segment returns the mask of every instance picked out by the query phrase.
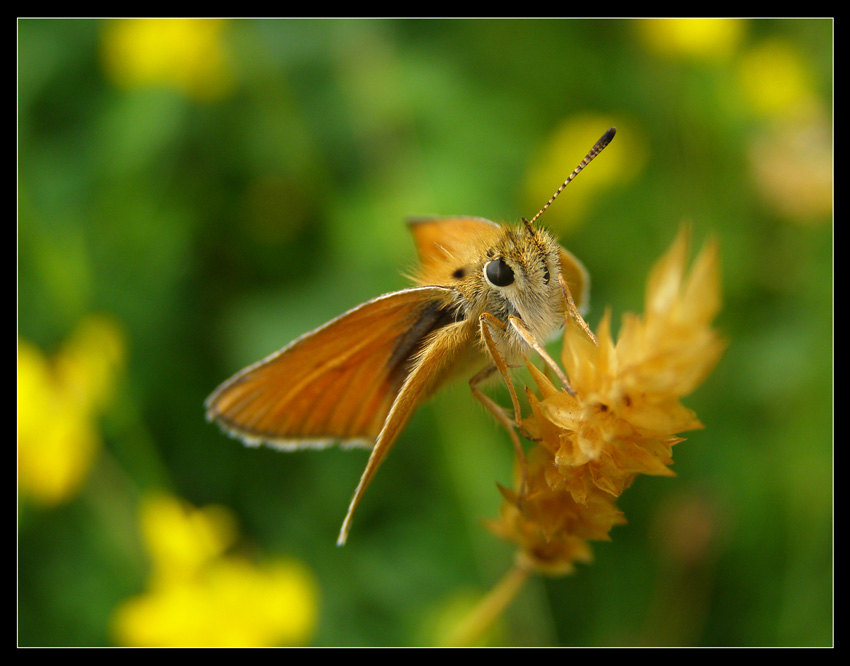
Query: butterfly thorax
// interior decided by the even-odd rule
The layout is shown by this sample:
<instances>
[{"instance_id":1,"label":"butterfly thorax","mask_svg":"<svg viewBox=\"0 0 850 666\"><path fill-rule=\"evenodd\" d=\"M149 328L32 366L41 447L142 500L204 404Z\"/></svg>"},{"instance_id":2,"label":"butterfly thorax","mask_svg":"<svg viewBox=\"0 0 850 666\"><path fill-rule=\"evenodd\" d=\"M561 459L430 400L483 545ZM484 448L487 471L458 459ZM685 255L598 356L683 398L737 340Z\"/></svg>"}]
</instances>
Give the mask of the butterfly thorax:
<instances>
[{"instance_id":1,"label":"butterfly thorax","mask_svg":"<svg viewBox=\"0 0 850 666\"><path fill-rule=\"evenodd\" d=\"M448 279L445 284L456 289L453 305L456 320L462 320L477 328L479 319L485 312L507 324L510 316L519 317L534 337L545 341L562 325L564 309L563 298L558 281L560 266L560 247L553 237L545 230L527 225L511 228L494 226L498 232L478 243L470 243L462 248L456 248L441 267ZM526 346L510 326L506 331L494 330L492 334L498 348L509 358L515 358Z\"/></svg>"}]
</instances>

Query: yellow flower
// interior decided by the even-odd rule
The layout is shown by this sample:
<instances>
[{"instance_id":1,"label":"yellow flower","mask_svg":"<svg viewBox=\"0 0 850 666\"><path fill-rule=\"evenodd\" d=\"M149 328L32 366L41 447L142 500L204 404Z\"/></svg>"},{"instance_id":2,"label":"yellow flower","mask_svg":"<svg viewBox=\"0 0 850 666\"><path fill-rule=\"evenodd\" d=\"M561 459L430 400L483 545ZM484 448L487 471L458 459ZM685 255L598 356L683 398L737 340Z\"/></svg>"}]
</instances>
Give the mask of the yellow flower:
<instances>
[{"instance_id":1,"label":"yellow flower","mask_svg":"<svg viewBox=\"0 0 850 666\"><path fill-rule=\"evenodd\" d=\"M671 57L689 58L701 60L724 60L731 56L743 37L745 23L739 19L720 19L667 18L663 19L646 19L639 21L637 25L640 37L651 50L660 55Z\"/></svg>"},{"instance_id":2,"label":"yellow flower","mask_svg":"<svg viewBox=\"0 0 850 666\"><path fill-rule=\"evenodd\" d=\"M156 495L144 499L141 510L142 535L152 559L152 570L147 592L124 602L115 609L112 620L114 634L118 643L128 646L164 647L193 646L213 647L295 645L307 643L315 630L318 611L317 587L311 572L298 561L279 558L257 564L241 556L224 554L236 539L235 520L227 508L216 506L196 509L172 496Z\"/></svg>"},{"instance_id":3,"label":"yellow flower","mask_svg":"<svg viewBox=\"0 0 850 666\"><path fill-rule=\"evenodd\" d=\"M190 577L220 556L235 542L236 536L235 520L230 511L220 506L210 506L197 509L169 495L153 495L145 499L141 513L141 526L143 539L154 565L154 573L159 578L168 579Z\"/></svg>"},{"instance_id":4,"label":"yellow flower","mask_svg":"<svg viewBox=\"0 0 850 666\"><path fill-rule=\"evenodd\" d=\"M737 74L741 93L753 111L761 115L770 116L793 114L797 110L812 105L814 96L813 76L807 67L800 52L790 43L776 39L766 41L751 49L741 57L737 65Z\"/></svg>"},{"instance_id":5,"label":"yellow flower","mask_svg":"<svg viewBox=\"0 0 850 666\"><path fill-rule=\"evenodd\" d=\"M519 479L520 492L503 491L505 498L501 520L490 525L495 533L520 545L520 565L548 573L569 573L574 561L588 561L590 554L586 540L607 539L611 527L624 521L613 502L639 474L671 475L672 446L684 440L677 433L703 427L694 414L679 401L694 390L710 373L726 346L711 324L720 306L719 274L716 243L708 243L695 261L689 275L685 274L689 238L683 229L667 254L655 265L648 282L644 317L626 315L616 345L610 333L610 313L605 314L598 330L598 344L588 338L579 326L569 322L565 334L562 361L575 395L556 388L545 374L528 364L541 398L528 391L532 414L522 424L537 443L528 456L524 478Z\"/></svg>"},{"instance_id":6,"label":"yellow flower","mask_svg":"<svg viewBox=\"0 0 850 666\"><path fill-rule=\"evenodd\" d=\"M764 204L787 220L800 224L823 224L831 221L833 214L834 181L832 124L824 111L813 109L810 117L778 120L751 139L748 154L751 172ZM794 173L790 179L788 173Z\"/></svg>"},{"instance_id":7,"label":"yellow flower","mask_svg":"<svg viewBox=\"0 0 850 666\"><path fill-rule=\"evenodd\" d=\"M55 371L59 381L65 385L87 409L94 411L106 407L114 394L120 368L124 367L126 360L126 341L124 331L113 318L103 315L90 315L81 320L55 360Z\"/></svg>"},{"instance_id":8,"label":"yellow flower","mask_svg":"<svg viewBox=\"0 0 850 666\"><path fill-rule=\"evenodd\" d=\"M257 647L304 644L314 632L317 611L315 586L311 574L299 562L279 560L260 566L241 558L231 557L214 561L195 577L173 581L167 585L153 587L145 594L126 601L116 610L113 619L115 633L121 645L139 647Z\"/></svg>"},{"instance_id":9,"label":"yellow flower","mask_svg":"<svg viewBox=\"0 0 850 666\"><path fill-rule=\"evenodd\" d=\"M102 57L105 70L114 83L121 88L160 86L173 87L196 99L205 100L219 99L229 93L233 86L233 78L223 37L225 22L219 19L123 19L107 22L102 41Z\"/></svg>"},{"instance_id":10,"label":"yellow flower","mask_svg":"<svg viewBox=\"0 0 850 666\"><path fill-rule=\"evenodd\" d=\"M125 335L116 322L106 316L89 316L80 322L70 339L63 345L56 357L50 360L33 344L25 340L18 340L18 479L20 491L45 505L55 505L73 496L85 479L101 445L97 418L115 391L114 385L124 363Z\"/></svg>"}]
</instances>

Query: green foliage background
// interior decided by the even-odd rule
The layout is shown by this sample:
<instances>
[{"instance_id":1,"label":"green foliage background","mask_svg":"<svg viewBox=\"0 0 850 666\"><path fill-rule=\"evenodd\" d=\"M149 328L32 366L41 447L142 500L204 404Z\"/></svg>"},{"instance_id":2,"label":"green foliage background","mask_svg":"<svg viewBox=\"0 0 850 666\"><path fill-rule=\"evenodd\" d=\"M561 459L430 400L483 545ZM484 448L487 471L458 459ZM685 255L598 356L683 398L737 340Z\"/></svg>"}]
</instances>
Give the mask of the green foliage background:
<instances>
[{"instance_id":1,"label":"green foliage background","mask_svg":"<svg viewBox=\"0 0 850 666\"><path fill-rule=\"evenodd\" d=\"M510 484L510 442L460 385L421 409L370 487L344 550L333 545L340 522L366 459L362 452L334 450L288 454L244 448L204 421L203 400L227 376L361 301L403 287L415 254L402 221L412 214L467 214L512 221L531 216L560 183L543 183L529 205L523 180L557 125L576 115L613 118L619 132L609 152L642 142L642 169L594 198L581 222L555 230L593 274L592 327L608 304L616 315L641 309L646 273L687 218L697 245L712 233L720 239L726 301L718 323L731 345L709 382L687 401L707 426L675 449L677 478L641 478L619 501L630 523L614 529L611 542L594 545L596 560L567 579L535 579L511 606L491 640L498 645L830 645L833 639L832 446L832 215L791 222L758 193L749 165L748 143L765 121L746 112L731 84L733 63L659 56L641 42L635 21L327 20L231 21L224 34L234 76L234 90L219 100L199 101L164 87L119 90L104 75L100 46L105 23L91 20L23 20L18 23L18 332L50 353L87 312L110 312L126 326L130 342L129 365L118 403L103 419L104 450L80 495L50 511L18 501L18 640L20 645L109 645L109 615L118 602L143 590L147 565L134 515L141 492L163 487L198 506L223 503L236 511L246 551L297 556L315 571L322 594L315 646L430 645L458 606L489 589L512 564L512 549L488 534L481 521L497 515L500 499L494 483ZM830 20L747 21L739 49L776 37L791 43L813 75L813 87L831 122L833 26ZM569 188L585 188L606 169L607 152ZM584 155L563 154L562 178ZM680 542L691 543L704 533L693 555L682 555ZM570 208L570 190L555 205ZM781 178L805 177L790 169Z\"/></svg>"}]
</instances>

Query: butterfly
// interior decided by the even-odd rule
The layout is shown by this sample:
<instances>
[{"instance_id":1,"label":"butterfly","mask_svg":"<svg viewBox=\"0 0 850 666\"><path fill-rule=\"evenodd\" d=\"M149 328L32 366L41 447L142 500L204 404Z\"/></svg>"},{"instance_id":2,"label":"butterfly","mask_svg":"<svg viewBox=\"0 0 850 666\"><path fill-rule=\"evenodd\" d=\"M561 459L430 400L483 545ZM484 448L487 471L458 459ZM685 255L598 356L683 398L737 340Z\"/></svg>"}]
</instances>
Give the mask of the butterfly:
<instances>
[{"instance_id":1,"label":"butterfly","mask_svg":"<svg viewBox=\"0 0 850 666\"><path fill-rule=\"evenodd\" d=\"M216 422L228 433L251 445L266 444L286 451L337 444L370 447L370 457L352 498L336 543L345 544L354 514L370 481L418 407L448 382L469 375L472 392L513 434L513 420L479 389L482 383L498 371L507 381L510 369L530 348L538 352L571 392L567 378L541 345L564 324L565 311L579 317L579 310L587 301L589 278L584 266L546 230L534 224L570 181L611 142L617 129L608 130L532 220L523 219L520 225L506 227L478 217L426 218L409 222L420 262L413 287L379 296L351 309L228 379L205 402L207 419ZM517 398L508 381L515 413L519 413Z\"/></svg>"}]
</instances>

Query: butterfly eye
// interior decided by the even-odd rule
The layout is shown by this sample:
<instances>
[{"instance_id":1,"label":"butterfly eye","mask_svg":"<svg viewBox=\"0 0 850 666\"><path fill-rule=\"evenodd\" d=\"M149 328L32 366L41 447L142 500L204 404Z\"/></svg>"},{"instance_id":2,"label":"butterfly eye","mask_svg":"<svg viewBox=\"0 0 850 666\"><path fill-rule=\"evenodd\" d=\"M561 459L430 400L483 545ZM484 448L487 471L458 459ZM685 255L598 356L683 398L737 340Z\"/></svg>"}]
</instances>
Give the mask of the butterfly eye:
<instances>
[{"instance_id":1,"label":"butterfly eye","mask_svg":"<svg viewBox=\"0 0 850 666\"><path fill-rule=\"evenodd\" d=\"M488 281L495 286L502 287L508 286L514 282L514 271L505 263L503 259L499 258L488 262L485 267L485 275Z\"/></svg>"}]
</instances>

